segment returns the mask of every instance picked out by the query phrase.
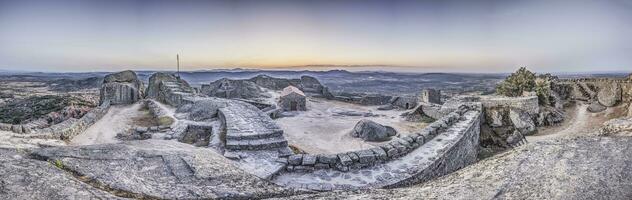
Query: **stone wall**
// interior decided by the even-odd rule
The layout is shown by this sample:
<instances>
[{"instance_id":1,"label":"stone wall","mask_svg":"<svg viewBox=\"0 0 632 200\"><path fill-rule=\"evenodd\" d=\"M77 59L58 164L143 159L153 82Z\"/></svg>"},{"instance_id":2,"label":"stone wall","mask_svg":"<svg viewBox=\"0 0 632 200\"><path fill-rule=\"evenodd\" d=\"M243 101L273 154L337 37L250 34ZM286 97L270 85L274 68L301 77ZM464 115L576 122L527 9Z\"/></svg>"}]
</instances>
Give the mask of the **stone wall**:
<instances>
[{"instance_id":1,"label":"stone wall","mask_svg":"<svg viewBox=\"0 0 632 200\"><path fill-rule=\"evenodd\" d=\"M616 78L581 78L579 79L561 79L560 82L561 83L577 85L577 84L582 83L586 84L598 90L605 85L610 84L618 84L621 88L622 94L620 99L624 102L632 102L632 79Z\"/></svg>"},{"instance_id":2,"label":"stone wall","mask_svg":"<svg viewBox=\"0 0 632 200\"><path fill-rule=\"evenodd\" d=\"M476 162L479 148L479 143L481 120L481 110L472 110L469 112L475 112L471 118L462 117L466 120L462 120L461 126L453 127L456 130L451 130L446 134L453 134L455 137L450 140L445 140L439 141L440 145L436 145L434 151L429 155L425 155L436 159L432 160L430 165L420 170L413 172L410 177L402 180L395 179L385 184L384 188L391 188L404 187L428 181L434 178L448 174L465 167Z\"/></svg>"},{"instance_id":3,"label":"stone wall","mask_svg":"<svg viewBox=\"0 0 632 200\"><path fill-rule=\"evenodd\" d=\"M287 159L288 166L285 168L289 171L306 172L318 169L333 169L341 171L348 171L351 169L358 169L368 167L402 157L433 139L436 136L443 133L451 126L460 121L465 120L461 118L463 114L471 110L481 109L474 105L460 105L454 112L450 113L434 122L418 132L410 135L395 139L388 143L373 148L336 154L323 154L319 155L303 154L290 155ZM474 131L478 133L481 124L476 122L476 126L468 127L467 131ZM478 144L478 134L472 134L476 136L476 147ZM467 162L472 159L469 159L461 162ZM478 116L475 120L481 120ZM474 160L476 157L476 153L474 153Z\"/></svg>"},{"instance_id":4,"label":"stone wall","mask_svg":"<svg viewBox=\"0 0 632 200\"><path fill-rule=\"evenodd\" d=\"M333 98L335 100L346 102L363 105L370 105L368 106L377 105L383 105L388 104L391 102L392 96L383 95L371 94L360 94L342 93L338 93L340 94L336 94Z\"/></svg>"},{"instance_id":5,"label":"stone wall","mask_svg":"<svg viewBox=\"0 0 632 200\"><path fill-rule=\"evenodd\" d=\"M110 103L106 101L101 104L87 113L79 119L71 118L62 122L45 128L39 129L33 129L30 135L34 138L59 139L64 140L69 140L86 130L90 126L100 119L106 114L110 107Z\"/></svg>"}]
</instances>

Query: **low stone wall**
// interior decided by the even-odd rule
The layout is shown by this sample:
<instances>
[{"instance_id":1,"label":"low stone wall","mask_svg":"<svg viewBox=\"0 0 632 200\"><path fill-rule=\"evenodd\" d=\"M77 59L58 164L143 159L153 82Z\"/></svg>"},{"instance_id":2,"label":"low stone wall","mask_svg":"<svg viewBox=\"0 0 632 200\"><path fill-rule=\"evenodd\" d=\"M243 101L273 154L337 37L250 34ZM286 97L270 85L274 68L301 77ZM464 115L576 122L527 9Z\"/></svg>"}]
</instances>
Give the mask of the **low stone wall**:
<instances>
[{"instance_id":1,"label":"low stone wall","mask_svg":"<svg viewBox=\"0 0 632 200\"><path fill-rule=\"evenodd\" d=\"M460 120L461 116L466 112L475 108L465 105L461 105L454 112L450 113L434 122L430 124L419 132L410 135L395 139L388 143L374 148L335 154L324 154L320 155L300 154L292 155L287 158L288 166L285 168L289 171L307 172L317 169L326 169L330 168L342 171L347 171L350 169L358 169L371 166L401 157L421 146L446 130L451 126Z\"/></svg>"},{"instance_id":2,"label":"low stone wall","mask_svg":"<svg viewBox=\"0 0 632 200\"><path fill-rule=\"evenodd\" d=\"M453 109L464 102L481 102L484 109L487 108L502 107L511 108L515 108L523 110L534 116L539 113L539 105L537 96L517 97L510 97L490 95L488 96L459 96L451 99L446 102L442 107L442 109Z\"/></svg>"},{"instance_id":3,"label":"low stone wall","mask_svg":"<svg viewBox=\"0 0 632 200\"><path fill-rule=\"evenodd\" d=\"M416 107L411 111L405 114L409 120L413 120L421 116L424 116L429 117L433 119L437 119L441 118L451 112L451 110L445 109L442 110L442 106L438 104L427 103L425 102L420 102L418 106Z\"/></svg>"},{"instance_id":4,"label":"low stone wall","mask_svg":"<svg viewBox=\"0 0 632 200\"><path fill-rule=\"evenodd\" d=\"M341 94L337 94L332 98L335 100L352 103L363 105L383 105L388 104L391 102L392 96L378 95L369 95L357 94L343 93L339 93Z\"/></svg>"},{"instance_id":5,"label":"low stone wall","mask_svg":"<svg viewBox=\"0 0 632 200\"><path fill-rule=\"evenodd\" d=\"M107 112L110 106L110 102L106 101L99 106L93 109L79 119L71 118L63 122L51 126L46 128L33 130L33 134L37 135L38 137L45 138L54 139L69 140L86 130L90 126L103 117Z\"/></svg>"}]
</instances>

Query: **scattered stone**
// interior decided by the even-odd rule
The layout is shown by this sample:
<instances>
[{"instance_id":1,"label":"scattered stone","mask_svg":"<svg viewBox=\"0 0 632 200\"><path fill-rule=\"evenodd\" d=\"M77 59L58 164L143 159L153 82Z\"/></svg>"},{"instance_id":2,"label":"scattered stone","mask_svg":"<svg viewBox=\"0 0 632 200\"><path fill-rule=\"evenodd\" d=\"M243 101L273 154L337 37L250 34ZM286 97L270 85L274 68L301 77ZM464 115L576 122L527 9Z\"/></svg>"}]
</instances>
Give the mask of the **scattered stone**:
<instances>
[{"instance_id":1,"label":"scattered stone","mask_svg":"<svg viewBox=\"0 0 632 200\"><path fill-rule=\"evenodd\" d=\"M148 130L148 128L146 127L136 127L135 130L137 133L146 133Z\"/></svg>"},{"instance_id":2,"label":"scattered stone","mask_svg":"<svg viewBox=\"0 0 632 200\"><path fill-rule=\"evenodd\" d=\"M288 163L292 165L300 165L302 162L303 155L301 154L296 154L294 155L290 155L288 158Z\"/></svg>"},{"instance_id":3,"label":"scattered stone","mask_svg":"<svg viewBox=\"0 0 632 200\"><path fill-rule=\"evenodd\" d=\"M347 166L353 163L352 159L346 154L338 154L338 159L339 159L341 164L345 166Z\"/></svg>"},{"instance_id":4,"label":"scattered stone","mask_svg":"<svg viewBox=\"0 0 632 200\"><path fill-rule=\"evenodd\" d=\"M236 160L241 158L242 157L238 154L230 151L225 151L223 155L225 157L229 159L231 159Z\"/></svg>"},{"instance_id":5,"label":"scattered stone","mask_svg":"<svg viewBox=\"0 0 632 200\"><path fill-rule=\"evenodd\" d=\"M310 165L310 166L315 164L316 162L317 157L313 155L308 154L304 154L302 160L302 165Z\"/></svg>"}]
</instances>

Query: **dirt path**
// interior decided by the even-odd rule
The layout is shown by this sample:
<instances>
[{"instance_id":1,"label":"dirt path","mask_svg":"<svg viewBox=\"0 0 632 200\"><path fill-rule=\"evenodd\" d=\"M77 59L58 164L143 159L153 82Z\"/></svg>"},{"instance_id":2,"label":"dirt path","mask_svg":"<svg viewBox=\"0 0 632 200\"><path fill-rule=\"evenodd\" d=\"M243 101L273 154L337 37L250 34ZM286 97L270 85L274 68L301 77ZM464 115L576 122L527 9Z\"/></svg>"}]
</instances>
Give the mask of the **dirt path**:
<instances>
[{"instance_id":1,"label":"dirt path","mask_svg":"<svg viewBox=\"0 0 632 200\"><path fill-rule=\"evenodd\" d=\"M549 140L564 137L595 135L604 122L610 119L619 117L623 107L620 106L609 108L605 111L598 113L591 113L587 111L589 104L582 102L577 102L577 104L571 107L566 109L566 119L561 125L548 127L544 127L539 129L537 134L526 137L528 142L534 142L546 140Z\"/></svg>"},{"instance_id":2,"label":"dirt path","mask_svg":"<svg viewBox=\"0 0 632 200\"><path fill-rule=\"evenodd\" d=\"M107 114L81 134L78 135L71 140L69 144L72 145L88 145L92 144L115 143L119 141L115 137L117 133L130 129L133 125L133 119L140 116L144 113L140 111L143 103L137 103L132 105L111 106Z\"/></svg>"}]
</instances>

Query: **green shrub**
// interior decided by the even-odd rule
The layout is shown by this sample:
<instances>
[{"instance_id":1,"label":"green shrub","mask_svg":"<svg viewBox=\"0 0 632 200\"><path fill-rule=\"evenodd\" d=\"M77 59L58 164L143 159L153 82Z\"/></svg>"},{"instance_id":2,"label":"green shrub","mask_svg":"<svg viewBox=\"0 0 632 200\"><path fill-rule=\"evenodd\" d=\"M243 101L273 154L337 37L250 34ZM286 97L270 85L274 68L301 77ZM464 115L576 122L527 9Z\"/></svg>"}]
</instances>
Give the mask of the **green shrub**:
<instances>
[{"instance_id":1,"label":"green shrub","mask_svg":"<svg viewBox=\"0 0 632 200\"><path fill-rule=\"evenodd\" d=\"M548 73L546 74L536 76L536 74L528 70L524 67L522 67L513 73L497 86L496 92L501 95L512 97L521 96L525 92L535 92L538 97L539 104L544 105L550 105L552 101L551 100L551 89L552 85L557 78Z\"/></svg>"},{"instance_id":2,"label":"green shrub","mask_svg":"<svg viewBox=\"0 0 632 200\"><path fill-rule=\"evenodd\" d=\"M497 86L496 91L499 94L506 96L513 97L520 96L526 91L533 91L535 86L535 81L536 77L534 73L526 69L526 67L522 67L513 73Z\"/></svg>"}]
</instances>

